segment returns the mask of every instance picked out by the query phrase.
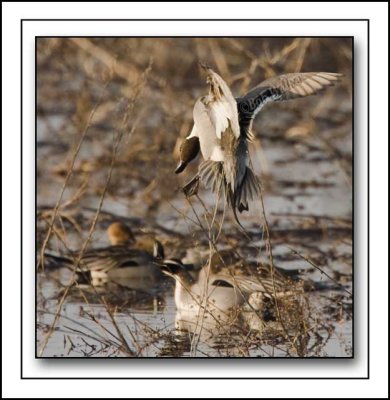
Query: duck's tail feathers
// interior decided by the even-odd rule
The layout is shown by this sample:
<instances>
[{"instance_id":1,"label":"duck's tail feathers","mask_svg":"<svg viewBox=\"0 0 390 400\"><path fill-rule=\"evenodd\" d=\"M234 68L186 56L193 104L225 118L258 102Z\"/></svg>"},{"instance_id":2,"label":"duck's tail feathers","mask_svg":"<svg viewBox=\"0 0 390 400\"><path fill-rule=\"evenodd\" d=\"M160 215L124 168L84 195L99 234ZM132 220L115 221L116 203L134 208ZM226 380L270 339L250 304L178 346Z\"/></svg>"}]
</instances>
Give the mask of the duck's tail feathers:
<instances>
[{"instance_id":1,"label":"duck's tail feathers","mask_svg":"<svg viewBox=\"0 0 390 400\"><path fill-rule=\"evenodd\" d=\"M46 251L44 254L44 267L40 266L41 270L47 272L53 272L65 268L70 269L73 273L75 261L72 258L56 254ZM91 271L87 271L75 270L74 281L78 284L90 284L92 281Z\"/></svg>"},{"instance_id":2,"label":"duck's tail feathers","mask_svg":"<svg viewBox=\"0 0 390 400\"><path fill-rule=\"evenodd\" d=\"M225 197L228 203L232 208L236 222L243 228L238 219L236 211L240 212L249 210L248 202L257 198L260 197L260 183L250 167L246 167L243 178L234 191L232 189L231 185L228 183L224 172L223 163L209 160L202 162L199 168L199 176L206 187L211 188L213 192L218 193Z\"/></svg>"},{"instance_id":3,"label":"duck's tail feathers","mask_svg":"<svg viewBox=\"0 0 390 400\"><path fill-rule=\"evenodd\" d=\"M187 198L198 194L200 176L197 174L188 182L183 186L182 190Z\"/></svg>"},{"instance_id":4,"label":"duck's tail feathers","mask_svg":"<svg viewBox=\"0 0 390 400\"><path fill-rule=\"evenodd\" d=\"M234 205L240 213L245 210L245 211L249 211L248 203L249 201L258 199L260 197L261 189L260 182L250 167L247 166L242 180L239 184L235 192L232 197L232 206Z\"/></svg>"},{"instance_id":5,"label":"duck's tail feathers","mask_svg":"<svg viewBox=\"0 0 390 400\"><path fill-rule=\"evenodd\" d=\"M226 178L225 177L223 167L223 163L221 162L207 160L202 162L199 168L199 174L200 178L203 182L206 188L211 188L213 192L217 193L222 190L222 195L225 196L227 192Z\"/></svg>"},{"instance_id":6,"label":"duck's tail feathers","mask_svg":"<svg viewBox=\"0 0 390 400\"><path fill-rule=\"evenodd\" d=\"M43 267L41 266L42 269L46 271L52 271L60 269L65 267L66 268L71 268L73 264L73 260L67 257L59 255L54 254L46 251L44 254L44 263Z\"/></svg>"}]
</instances>

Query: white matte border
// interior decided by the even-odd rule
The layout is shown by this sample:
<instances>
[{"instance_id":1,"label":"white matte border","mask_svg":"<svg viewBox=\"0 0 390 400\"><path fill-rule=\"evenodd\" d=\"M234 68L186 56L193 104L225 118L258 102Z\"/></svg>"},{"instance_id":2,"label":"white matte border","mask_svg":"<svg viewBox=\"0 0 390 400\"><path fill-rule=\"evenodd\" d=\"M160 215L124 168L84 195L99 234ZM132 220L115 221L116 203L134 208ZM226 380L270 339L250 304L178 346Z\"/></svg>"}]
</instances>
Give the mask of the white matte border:
<instances>
[{"instance_id":1,"label":"white matte border","mask_svg":"<svg viewBox=\"0 0 390 400\"><path fill-rule=\"evenodd\" d=\"M100 28L100 35L135 35L136 29L143 35L150 35L155 34L153 29L148 26L156 23L137 23L133 25L134 30L117 22L105 23L101 22L88 24L84 22L55 22L28 22L29 28L24 27L24 69L23 73L24 87L24 113L23 117L24 131L24 190L24 220L23 233L24 245L22 254L24 258L24 339L24 376L47 376L48 371L52 371L53 375L63 375L71 369L71 376L80 373L98 376L98 372L103 372L102 375L133 376L136 372L150 376L154 373L154 366L158 363L126 362L117 363L113 362L101 362L101 369L90 363L79 362L80 368L65 362L52 364L48 361L33 360L34 350L33 342L34 334L33 326L34 312L30 313L33 303L34 288L30 286L33 281L34 265L33 243L34 239L33 222L33 195L34 191L33 170L33 159L34 109L33 105L34 95L33 73L34 69L33 59L34 55L33 45L34 41L33 36L38 35L47 35L63 34L73 35L77 34L96 35ZM3 259L11 265L11 280L17 280L20 276L17 268L19 251L12 241L16 242L18 235L18 210L16 201L19 197L19 188L17 184L20 160L17 156L20 145L18 135L19 110L17 105L20 92L19 83L20 78L18 68L20 56L19 51L19 18L28 17L40 17L51 18L74 17L75 3L41 4L38 8L32 3L18 3L14 5L7 4L8 18L3 20L3 32L6 31L7 35L3 35L3 59L8 61L3 71L3 140L7 146L2 147L10 150L4 154L3 165L8 166L3 175L5 188L11 195L9 201L5 203L4 207L15 208L15 213L8 212L4 216L3 227L7 226L10 232L5 239L9 245ZM259 36L284 35L294 36L301 35L321 35L325 36L332 35L351 35L355 37L355 45L359 46L359 53L355 52L355 65L359 64L355 80L359 97L359 112L355 116L356 130L361 130L356 138L356 146L358 140L362 150L358 160L362 170L359 181L362 185L358 195L361 208L355 210L363 221L359 228L362 232L357 232L357 236L363 236L361 242L363 246L366 241L366 214L362 213L366 208L367 188L365 184L367 179L366 172L367 161L365 149L367 148L366 116L367 92L366 78L367 74L366 67L366 53L365 24L361 22L291 22L270 22L266 23L263 21L255 27L249 22L240 22L239 35L255 35ZM364 17L368 13L378 21L377 29L372 23L372 35L376 35L378 39L372 47L372 53L378 57L377 62L370 64L377 73L372 74L371 88L376 81L382 93L386 92L387 84L387 49L387 42L386 25L387 5L375 3L366 4L365 14L360 11L362 6L355 4L352 8L350 3L337 3L338 15L329 15L329 8L323 8L320 3L315 3L319 9L316 15L307 15L308 5L314 3L286 3L282 5L276 3L272 6L266 3L251 4L251 16L261 18L273 17L277 16L281 18L307 18L314 17L318 18L335 17L355 18ZM4 309L7 322L5 334L7 341L14 344L4 348L3 360L7 360L5 375L5 381L8 385L8 390L18 388L19 396L23 394L34 397L70 393L72 388L79 391L74 390L75 395L83 395L83 390L79 390L81 385L61 385L60 389L56 389L55 382L38 383L39 391L33 392L27 389L27 380L23 385L17 380L20 370L18 351L15 347L15 340L18 330L18 317L15 313L19 306L14 285L5 285L3 293L3 299L13 299L13 313L8 312L10 307ZM363 354L364 358L360 366L351 369L343 364L339 369L331 362L330 368L326 368L327 360L316 363L311 360L307 362L292 362L281 360L267 360L261 360L257 363L250 362L247 369L243 367L244 363L234 363L233 377L240 373L246 375L254 373L263 377L273 375L281 377L293 374L304 376L315 375L324 376L328 373L331 376L339 375L344 376L348 373L357 374L354 376L365 376L365 365L366 355ZM371 145L375 152L374 162L379 163L381 174L376 174L371 171L373 186L378 187L379 191L375 193L375 200L381 201L381 206L376 209L381 212L379 219L379 232L386 228L387 194L383 188L383 174L387 175L386 160L386 147L382 141L388 141L387 122L383 122L383 118L377 118L377 130L371 129L371 141L374 137L378 138L378 132L382 134L379 138L379 143ZM164 3L157 5L145 5L146 9L143 14L154 18L171 17L224 17L228 18L241 17L249 17L241 14L241 4L236 10L228 12L230 5L224 4L223 16L221 14L220 5L201 3L191 15L177 15L177 10L182 11L183 4L179 5L175 3L168 6ZM140 17L139 13L131 11L134 4L129 4L99 3L77 3L78 13L77 17L95 18L116 17ZM280 385L275 382L262 382L254 382L256 387L269 388L266 396L272 396L272 390L276 390L275 395L283 395L295 397L304 397L306 392L308 396L319 392L314 381L312 387L315 392L307 391L309 382L289 381L288 385ZM383 279L375 280L375 291L371 289L371 295L375 298L381 300L381 304L387 304L386 299L387 290L384 286L387 274L387 256L383 256L383 249L387 248L387 233L385 232L378 239L374 245L378 244L376 260L383 268L382 275ZM332 385L321 385L321 395L333 393L342 396L350 396L354 393L363 396L372 396L376 391L358 390L364 386L362 381L356 381L349 385L349 392L338 391L338 382L332 382ZM363 264L359 270L363 273L359 280L363 287L356 287L356 291L362 289L362 308L359 307L360 321L354 328L364 334L367 321L363 318L366 314L364 289L366 281L366 249L363 248L359 259ZM387 313L383 313L383 305L378 313L375 308L371 314L372 321L376 323L381 322L380 329L371 329L372 336L382 334L381 339L371 347L380 346L382 355L387 354L385 341L386 335L386 323ZM118 391L112 387L132 387L135 382L124 382L127 386L119 385L123 382L99 382L81 384L88 387L88 393L92 393L93 388L99 387L99 393L93 392L95 396L111 396ZM378 378L382 378L380 385L375 385L376 390L381 394L385 393L384 379L386 375L385 358L381 357L372 365L371 376L376 372ZM186 367L187 363L176 362L173 368L168 368L166 362L162 371L171 376L186 372L194 377L197 369ZM214 33L212 26L208 32L203 33L207 24L203 23L186 23L181 26L188 30L179 34L190 34L191 29L195 29L195 35L210 35ZM217 391L205 392L210 395L217 393L223 389L227 389L232 396L242 394L243 386L224 381L220 383ZM376 115L387 115L387 98L378 98L378 108L371 108L371 123ZM210 359L209 366L202 364L201 369L202 375L223 371L226 376L220 363L214 363ZM158 385L145 384L150 390L163 395L160 391L165 387L172 388L172 383L159 381ZM233 23L229 22L219 29L216 35L234 35ZM169 28L164 34L161 29L157 34L173 35L176 28L173 23L169 22ZM207 7L209 15L199 15L198 8ZM198 390L208 385L197 385L195 381L190 384ZM188 388L188 382L181 382L185 385L175 384L176 389L180 386ZM380 185L376 185L375 177L381 177ZM245 387L253 387L252 382L245 382ZM124 397L129 395L129 390L121 392ZM252 391L256 395L264 395L264 391L259 392ZM166 398L175 393L166 391ZM8 45L9 40L12 36L12 44ZM187 9L193 7L188 2ZM191 396L194 392L186 390ZM273 6L274 15L270 15ZM3 275L9 273L3 269ZM187 393L179 391L178 395ZM88 34L88 26L92 27ZM113 10L116 10L116 15L113 15ZM139 396L143 392L137 392ZM371 217L374 221L378 219ZM22 390L21 385L26 389ZM41 368L37 368L40 363Z\"/></svg>"}]
</instances>

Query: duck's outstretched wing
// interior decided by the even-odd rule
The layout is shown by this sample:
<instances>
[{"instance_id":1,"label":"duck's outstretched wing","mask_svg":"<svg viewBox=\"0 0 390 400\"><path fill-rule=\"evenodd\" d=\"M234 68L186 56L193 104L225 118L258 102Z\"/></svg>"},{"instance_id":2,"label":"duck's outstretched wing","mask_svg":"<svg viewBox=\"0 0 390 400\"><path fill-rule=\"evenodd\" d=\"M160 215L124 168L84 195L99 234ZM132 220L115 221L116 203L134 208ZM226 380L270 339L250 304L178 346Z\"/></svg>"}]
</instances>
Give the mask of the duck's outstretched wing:
<instances>
[{"instance_id":1,"label":"duck's outstretched wing","mask_svg":"<svg viewBox=\"0 0 390 400\"><path fill-rule=\"evenodd\" d=\"M266 104L271 102L288 100L313 95L332 85L338 81L342 75L338 73L320 72L309 72L307 73L291 73L273 77L262 82L257 86L252 89L242 97L236 99L240 119L240 123L250 122L262 108Z\"/></svg>"}]
</instances>

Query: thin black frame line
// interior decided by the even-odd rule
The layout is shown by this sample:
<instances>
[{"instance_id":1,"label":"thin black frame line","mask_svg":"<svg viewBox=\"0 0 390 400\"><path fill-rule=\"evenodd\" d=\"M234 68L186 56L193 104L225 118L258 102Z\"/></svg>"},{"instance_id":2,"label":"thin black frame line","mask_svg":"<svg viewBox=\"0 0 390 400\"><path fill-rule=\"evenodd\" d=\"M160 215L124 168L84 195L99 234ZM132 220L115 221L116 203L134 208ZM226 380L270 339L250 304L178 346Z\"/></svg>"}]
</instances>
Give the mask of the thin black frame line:
<instances>
[{"instance_id":1,"label":"thin black frame line","mask_svg":"<svg viewBox=\"0 0 390 400\"><path fill-rule=\"evenodd\" d=\"M20 21L35 21L40 22L44 21L63 22L61 21L68 22L72 21L101 22L105 21L110 22L128 22L126 21L135 22L200 22L264 22L268 22L266 21L275 22L277 21L282 22L286 21L289 22L298 21L296 22L311 21L318 22L323 21L327 22L332 21L342 21L361 22L368 21L368 19L345 19L347 18L335 19L29 19L27 18Z\"/></svg>"},{"instance_id":2,"label":"thin black frame line","mask_svg":"<svg viewBox=\"0 0 390 400\"><path fill-rule=\"evenodd\" d=\"M119 377L101 378L85 378L79 377L73 378L69 377L57 378L25 377L22 376L23 369L22 368L22 363L23 357L21 351L21 379L188 379L214 379L212 378L150 378L146 377L138 378L123 378ZM289 377L283 378L273 377L269 378L245 377L238 377L234 378L225 378L228 379L367 379L370 377L336 377L332 378L324 377L317 378ZM54 21L56 20L42 19L21 19L21 55L23 48L23 21ZM369 19L333 19L331 20L348 21L366 21L368 26L368 39L369 37ZM22 110L22 95L23 91L22 68L22 55L21 58L21 112ZM104 19L101 21L118 21L116 20ZM368 129L369 127L369 106L368 108ZM368 184L368 202L369 200L369 190L370 186ZM368 66L369 64L369 47L368 48ZM94 21L92 20L85 20L79 19L79 21ZM60 21L74 21L71 19L69 20L57 20ZM302 21L317 21L313 20L307 19ZM23 173L21 169L21 177L23 180ZM327 21L329 20L320 19L318 21ZM368 223L369 221L369 209L368 211ZM223 21L221 20L209 20L212 21ZM23 317L21 311L21 322ZM21 137L23 132L21 127ZM241 20L231 20L234 21L243 21ZM283 21L279 19L274 21ZM189 20L193 22L198 20ZM262 20L253 20L257 22ZM370 243L368 239L368 248ZM368 265L369 263L369 254L368 256ZM369 365L369 356L368 358L368 367ZM147 21L155 21L153 20L144 20ZM124 20L128 22L132 20ZM137 22L141 20L133 20ZM369 79L368 81L368 89L369 87ZM23 154L21 147L21 155ZM368 343L368 351L369 349L369 341ZM168 20L160 20L163 21L170 21ZM175 21L182 21L180 20L172 20ZM225 379L223 378L215 378L218 379ZM301 21L295 19L294 21ZM21 123L22 121L22 114L21 116ZM22 298L22 291L21 293L21 300ZM368 298L368 305L369 303L369 296ZM369 39L367 44L369 45ZM22 190L21 192L21 198L22 196ZM21 303L21 309L22 307L22 301ZM21 264L22 267L23 260ZM368 170L369 172L369 165ZM22 226L22 219L21 224ZM22 289L22 282L21 287ZM368 331L369 333L369 326Z\"/></svg>"},{"instance_id":3,"label":"thin black frame line","mask_svg":"<svg viewBox=\"0 0 390 400\"><path fill-rule=\"evenodd\" d=\"M35 36L36 38L41 39L68 38L76 39L77 38L83 38L106 39L110 38L125 39L132 39L130 38L139 39L143 38L148 39L148 38L163 39L172 39L189 38L187 39L199 38L203 39L210 38L216 38L220 39L224 38L229 39L249 39L253 38L276 39L289 39L293 37L296 38L325 39L323 38L342 39L353 38L353 36L346 35L346 36L317 36L287 36L283 35L277 36L243 36L239 35L233 36L219 36L215 35L211 36L208 35L204 36L155 36L157 35L145 36L146 35L138 36L133 35L129 36L109 36L85 35L81 36L73 35L56 35L54 36Z\"/></svg>"},{"instance_id":4,"label":"thin black frame line","mask_svg":"<svg viewBox=\"0 0 390 400\"><path fill-rule=\"evenodd\" d=\"M183 360L200 360L199 362L205 361L205 358L199 357L191 357L187 356L179 357L155 357L151 356L139 357L105 357L101 356L91 357L79 357L75 356L65 357L56 357L45 356L41 357L37 357L36 360L60 360L65 363L69 360L107 360L106 363L117 362L120 360L128 360L125 362L130 362L134 360L136 362L143 362L143 360L154 360L164 362ZM315 362L322 361L327 362L326 360L332 361L333 360L344 360L348 362L353 360L353 357L339 357L335 356L321 357L288 357L277 356L273 357L207 357L208 362L213 362L217 363L227 359L237 363L244 362L252 362L249 360L258 361L259 359L270 360L287 360L288 363L291 360L306 360ZM81 361L87 363L93 361Z\"/></svg>"},{"instance_id":5,"label":"thin black frame line","mask_svg":"<svg viewBox=\"0 0 390 400\"><path fill-rule=\"evenodd\" d=\"M354 212L355 208L355 194L354 196L355 186L354 176L355 170L354 158L355 144L355 80L355 43L353 38L352 49L352 83L353 81L352 88L352 303L353 301L352 308L353 312L352 325L352 348L353 356L355 356L355 320L356 316L355 311L355 284L354 286L355 278L355 238L354 234L355 222L355 216Z\"/></svg>"},{"instance_id":6,"label":"thin black frame line","mask_svg":"<svg viewBox=\"0 0 390 400\"><path fill-rule=\"evenodd\" d=\"M367 300L368 304L367 313L367 324L368 346L367 350L368 366L368 379L370 376L370 311L370 228L370 161L370 20L367 20L367 112L367 154L367 166L368 164L367 173L368 173L367 178L368 179L367 184L367 234L368 234L367 239L367 278L368 282L367 291Z\"/></svg>"},{"instance_id":7,"label":"thin black frame line","mask_svg":"<svg viewBox=\"0 0 390 400\"><path fill-rule=\"evenodd\" d=\"M34 87L35 87L35 111L34 117L35 127L34 160L35 192L34 207L35 217L34 221L35 237L34 245L35 257L35 266L37 266L37 238L36 234L37 230L37 220L38 216L37 211L37 196L38 192L37 187L38 187L37 168L37 120L38 112L37 114L38 106L38 97L37 93L38 87L37 79L38 77L37 54L37 38L35 37L34 45L35 45L34 53L35 79ZM37 341L38 337L37 332L38 324L37 303L38 305L37 286L37 271L34 275L35 281L35 336L35 359L38 355L37 348Z\"/></svg>"},{"instance_id":8,"label":"thin black frame line","mask_svg":"<svg viewBox=\"0 0 390 400\"><path fill-rule=\"evenodd\" d=\"M20 46L21 44L20 53L20 68L21 88L20 86L21 94L21 113L20 117L21 131L20 136L21 147L20 151L21 159L21 169L20 174L21 182L20 191L21 195L20 202L21 219L20 223L21 235L21 249L20 253L21 261L21 268L20 272L21 276L21 292L20 296L21 300L21 308L20 321L21 325L20 336L20 343L21 347L20 358L21 362L20 369L21 378L23 379L23 318L23 20L21 20L20 27ZM35 235L35 242L36 240L36 233Z\"/></svg>"},{"instance_id":9,"label":"thin black frame line","mask_svg":"<svg viewBox=\"0 0 390 400\"><path fill-rule=\"evenodd\" d=\"M39 377L23 377L22 380L368 380L368 377L47 377L43 378Z\"/></svg>"}]
</instances>

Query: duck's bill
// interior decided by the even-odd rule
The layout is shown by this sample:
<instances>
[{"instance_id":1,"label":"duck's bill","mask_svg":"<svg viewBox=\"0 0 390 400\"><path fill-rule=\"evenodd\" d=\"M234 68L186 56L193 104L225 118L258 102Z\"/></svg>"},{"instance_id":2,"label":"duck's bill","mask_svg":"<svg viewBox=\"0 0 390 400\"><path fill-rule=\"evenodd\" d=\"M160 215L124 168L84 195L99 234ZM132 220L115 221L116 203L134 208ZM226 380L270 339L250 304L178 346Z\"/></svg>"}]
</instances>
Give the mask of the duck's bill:
<instances>
[{"instance_id":1,"label":"duck's bill","mask_svg":"<svg viewBox=\"0 0 390 400\"><path fill-rule=\"evenodd\" d=\"M175 259L165 259L167 260L163 260L162 264L160 266L161 271L165 274L171 276L178 273L179 272L186 269L185 267L179 260Z\"/></svg>"},{"instance_id":2,"label":"duck's bill","mask_svg":"<svg viewBox=\"0 0 390 400\"><path fill-rule=\"evenodd\" d=\"M161 271L164 275L172 277L174 277L174 273L172 271L169 267L162 265L164 266L160 266Z\"/></svg>"},{"instance_id":3,"label":"duck's bill","mask_svg":"<svg viewBox=\"0 0 390 400\"><path fill-rule=\"evenodd\" d=\"M163 260L165 257L165 252L162 243L157 240L156 239L153 245L153 256L158 260Z\"/></svg>"},{"instance_id":4,"label":"duck's bill","mask_svg":"<svg viewBox=\"0 0 390 400\"><path fill-rule=\"evenodd\" d=\"M183 172L187 165L187 163L181 160L175 170L175 173L178 174L182 172Z\"/></svg>"}]
</instances>

